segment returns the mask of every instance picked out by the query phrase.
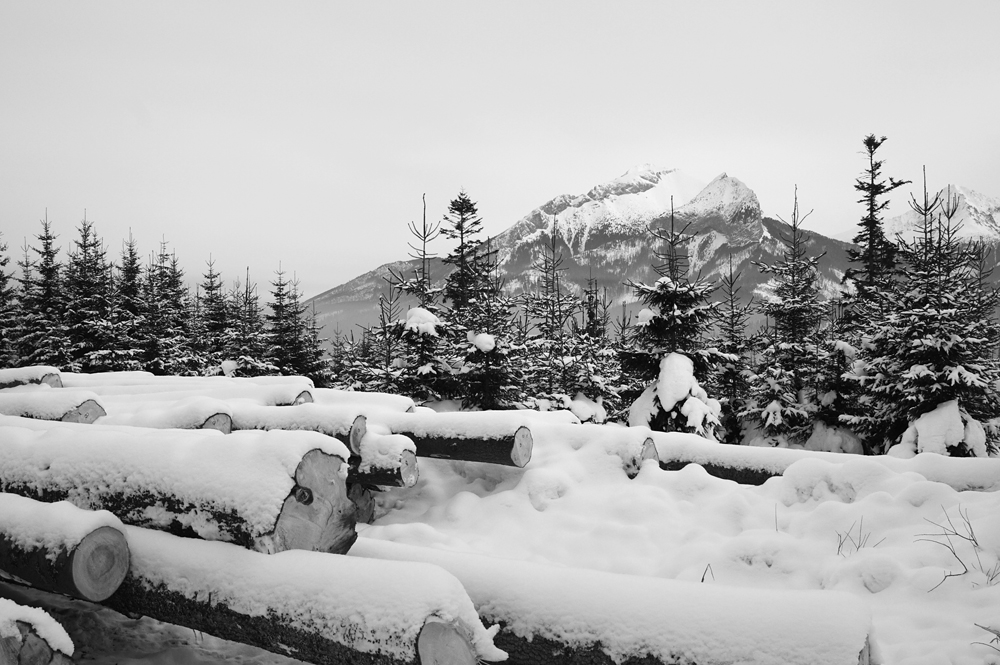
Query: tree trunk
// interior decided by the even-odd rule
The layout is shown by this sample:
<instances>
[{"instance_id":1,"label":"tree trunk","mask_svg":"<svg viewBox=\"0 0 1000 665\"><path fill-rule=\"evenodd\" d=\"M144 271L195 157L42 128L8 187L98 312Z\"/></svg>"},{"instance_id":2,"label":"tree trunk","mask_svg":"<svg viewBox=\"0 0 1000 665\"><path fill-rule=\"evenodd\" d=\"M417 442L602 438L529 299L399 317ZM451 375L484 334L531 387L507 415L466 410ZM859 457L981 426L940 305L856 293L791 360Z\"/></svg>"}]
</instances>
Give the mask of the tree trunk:
<instances>
[{"instance_id":1,"label":"tree trunk","mask_svg":"<svg viewBox=\"0 0 1000 665\"><path fill-rule=\"evenodd\" d=\"M46 390L42 389L23 392L0 392L0 414L42 420L58 421L90 424L107 413L97 400L97 396L87 391L61 390Z\"/></svg>"},{"instance_id":2,"label":"tree trunk","mask_svg":"<svg viewBox=\"0 0 1000 665\"><path fill-rule=\"evenodd\" d=\"M54 367L44 366L33 366L31 367L0 369L0 390L20 385L37 384L43 384L58 388L63 386L59 369Z\"/></svg>"},{"instance_id":3,"label":"tree trunk","mask_svg":"<svg viewBox=\"0 0 1000 665\"><path fill-rule=\"evenodd\" d=\"M359 483L371 486L406 487L411 487L416 484L418 477L417 461L415 454L408 450L400 451L399 457L392 461L389 465L381 466L370 465L365 468L362 457L352 455L349 461L349 468L348 481L354 483Z\"/></svg>"},{"instance_id":4,"label":"tree trunk","mask_svg":"<svg viewBox=\"0 0 1000 665\"><path fill-rule=\"evenodd\" d=\"M79 435L69 439L63 430L34 429L40 422L31 427L0 427L0 490L47 502L67 500L84 509L110 511L124 523L158 529L184 536L231 542L267 553L297 548L344 554L356 540L354 506L347 496L345 460L347 448L336 440L311 432L237 432L224 437L196 431L79 426Z\"/></svg>"},{"instance_id":5,"label":"tree trunk","mask_svg":"<svg viewBox=\"0 0 1000 665\"><path fill-rule=\"evenodd\" d=\"M129 566L129 550L123 534L119 530L109 526L102 526L89 533L75 546L71 548L61 545L50 548L41 547L30 549L20 546L11 534L0 532L0 569L39 589L95 602L104 600L117 590L124 578ZM47 525L38 524L39 533L44 532Z\"/></svg>"}]
</instances>

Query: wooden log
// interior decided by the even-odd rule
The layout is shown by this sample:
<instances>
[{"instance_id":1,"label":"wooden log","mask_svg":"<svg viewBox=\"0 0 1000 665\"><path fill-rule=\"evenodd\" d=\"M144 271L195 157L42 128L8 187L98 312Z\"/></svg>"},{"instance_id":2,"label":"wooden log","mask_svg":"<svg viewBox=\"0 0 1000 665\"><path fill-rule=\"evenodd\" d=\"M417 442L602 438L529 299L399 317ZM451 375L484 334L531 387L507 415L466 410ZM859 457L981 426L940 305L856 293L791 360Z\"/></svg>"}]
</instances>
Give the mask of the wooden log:
<instances>
[{"instance_id":1,"label":"wooden log","mask_svg":"<svg viewBox=\"0 0 1000 665\"><path fill-rule=\"evenodd\" d=\"M105 599L115 591L123 580L129 564L129 550L119 521L108 513L100 514L82 510L65 502L50 504L41 503L20 496L0 493L0 570L40 589L97 602Z\"/></svg>"},{"instance_id":2,"label":"wooden log","mask_svg":"<svg viewBox=\"0 0 1000 665\"><path fill-rule=\"evenodd\" d=\"M415 443L417 456L490 463L524 468L530 459L533 442L532 432L527 425L530 420L530 412L415 413L411 414L382 412L368 414L368 428L375 422L386 427L393 433L405 435Z\"/></svg>"},{"instance_id":3,"label":"wooden log","mask_svg":"<svg viewBox=\"0 0 1000 665\"><path fill-rule=\"evenodd\" d=\"M363 523L370 524L374 521L376 512L375 489L370 486L358 483L348 482L348 495L355 507L355 518L358 523Z\"/></svg>"},{"instance_id":4,"label":"wooden log","mask_svg":"<svg viewBox=\"0 0 1000 665\"><path fill-rule=\"evenodd\" d=\"M73 644L63 628L44 611L34 608L21 606L5 598L0 598L0 665L68 665L72 663Z\"/></svg>"},{"instance_id":5,"label":"wooden log","mask_svg":"<svg viewBox=\"0 0 1000 665\"><path fill-rule=\"evenodd\" d=\"M352 421L348 436L348 442L350 450L356 455L360 455L361 447L361 442L367 432L367 418L363 415L359 415Z\"/></svg>"},{"instance_id":6,"label":"wooden log","mask_svg":"<svg viewBox=\"0 0 1000 665\"><path fill-rule=\"evenodd\" d=\"M408 449L400 452L394 463L386 465L365 465L362 456L352 456L349 461L349 469L348 478L349 482L373 486L396 487L411 487L415 485L418 479L418 472L416 455Z\"/></svg>"},{"instance_id":7,"label":"wooden log","mask_svg":"<svg viewBox=\"0 0 1000 665\"><path fill-rule=\"evenodd\" d=\"M225 434L231 433L232 429L232 417L226 413L217 413L207 417L200 427L200 429L213 429L221 432Z\"/></svg>"},{"instance_id":8,"label":"wooden log","mask_svg":"<svg viewBox=\"0 0 1000 665\"><path fill-rule=\"evenodd\" d=\"M210 397L200 396L178 396L174 393L163 394L107 395L101 398L108 412L99 422L104 425L119 425L160 429L215 429L227 434L232 430L230 405L224 401Z\"/></svg>"},{"instance_id":9,"label":"wooden log","mask_svg":"<svg viewBox=\"0 0 1000 665\"><path fill-rule=\"evenodd\" d=\"M121 589L104 603L109 607L130 616L143 615L316 664L402 665L409 664L473 665L479 659L494 660L499 657L464 590L454 577L432 566L369 561L302 551L265 556L220 542L182 541L172 535L125 527L134 552L133 564ZM443 622L438 615L446 615L452 620Z\"/></svg>"},{"instance_id":10,"label":"wooden log","mask_svg":"<svg viewBox=\"0 0 1000 665\"><path fill-rule=\"evenodd\" d=\"M0 490L47 502L66 500L82 508L108 510L127 524L146 526L192 537L227 541L268 553L299 548L344 554L356 539L353 503L346 497L347 448L337 440L312 432L237 432L227 436L212 431L158 430L140 428L64 425L49 429L10 426L10 422L29 424L42 422L0 417Z\"/></svg>"},{"instance_id":11,"label":"wooden log","mask_svg":"<svg viewBox=\"0 0 1000 665\"><path fill-rule=\"evenodd\" d=\"M116 375L129 373L111 373L103 375L64 374L67 387L87 389L102 398L114 398L117 403L161 401L178 402L186 398L207 397L225 401L234 400L245 400L262 405L289 405L305 403L312 400L312 382L304 377L280 377L290 380L270 383L252 382L248 379L237 379L222 377L155 377L161 380L130 382L125 377L115 380Z\"/></svg>"},{"instance_id":12,"label":"wooden log","mask_svg":"<svg viewBox=\"0 0 1000 665\"><path fill-rule=\"evenodd\" d=\"M305 403L294 409L260 405L247 400L230 400L228 404L233 420L233 430L273 430L273 429L314 431L349 442L356 438L358 443L364 432L364 418L356 407L341 407L322 404ZM360 430L355 427L355 423L360 423ZM356 452L354 442L350 448Z\"/></svg>"},{"instance_id":13,"label":"wooden log","mask_svg":"<svg viewBox=\"0 0 1000 665\"><path fill-rule=\"evenodd\" d=\"M17 386L34 384L45 385L58 388L63 386L59 369L54 367L46 366L32 366L30 367L0 369L0 390Z\"/></svg>"},{"instance_id":14,"label":"wooden log","mask_svg":"<svg viewBox=\"0 0 1000 665\"><path fill-rule=\"evenodd\" d=\"M747 654L754 654L749 662L824 665L859 662L866 665L872 614L865 603L848 593L827 591L781 591L727 587L556 566L420 547L362 537L348 557L432 563L455 575L463 584L484 622L502 626L494 642L508 653L510 664L609 665L614 663L723 665L743 661Z\"/></svg>"},{"instance_id":15,"label":"wooden log","mask_svg":"<svg viewBox=\"0 0 1000 665\"><path fill-rule=\"evenodd\" d=\"M60 389L34 389L25 391L17 389L0 393L0 414L11 416L57 421L90 424L107 413L95 394L87 391Z\"/></svg>"}]
</instances>

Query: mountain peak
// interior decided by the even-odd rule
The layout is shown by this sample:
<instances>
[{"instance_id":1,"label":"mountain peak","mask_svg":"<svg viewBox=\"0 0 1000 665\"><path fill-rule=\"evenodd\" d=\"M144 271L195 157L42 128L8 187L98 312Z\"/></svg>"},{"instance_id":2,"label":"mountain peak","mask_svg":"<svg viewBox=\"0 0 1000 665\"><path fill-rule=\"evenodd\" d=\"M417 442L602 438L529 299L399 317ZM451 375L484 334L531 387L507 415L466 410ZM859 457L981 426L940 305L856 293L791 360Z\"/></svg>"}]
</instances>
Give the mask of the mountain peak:
<instances>
[{"instance_id":1,"label":"mountain peak","mask_svg":"<svg viewBox=\"0 0 1000 665\"><path fill-rule=\"evenodd\" d=\"M723 172L715 178L690 201L676 212L680 215L690 217L702 217L717 215L722 218L739 222L746 226L760 226L762 218L760 205L756 194L742 181Z\"/></svg>"},{"instance_id":2,"label":"mountain peak","mask_svg":"<svg viewBox=\"0 0 1000 665\"><path fill-rule=\"evenodd\" d=\"M959 236L969 238L983 237L993 239L1000 239L1000 199L988 196L966 187L954 185L947 185L934 194L930 195L930 201L936 196L943 202L947 202L949 195L958 204L953 224L960 224ZM903 213L885 221L885 231L887 236L893 238L898 233L905 238L913 238L922 220L921 216L910 208Z\"/></svg>"}]
</instances>

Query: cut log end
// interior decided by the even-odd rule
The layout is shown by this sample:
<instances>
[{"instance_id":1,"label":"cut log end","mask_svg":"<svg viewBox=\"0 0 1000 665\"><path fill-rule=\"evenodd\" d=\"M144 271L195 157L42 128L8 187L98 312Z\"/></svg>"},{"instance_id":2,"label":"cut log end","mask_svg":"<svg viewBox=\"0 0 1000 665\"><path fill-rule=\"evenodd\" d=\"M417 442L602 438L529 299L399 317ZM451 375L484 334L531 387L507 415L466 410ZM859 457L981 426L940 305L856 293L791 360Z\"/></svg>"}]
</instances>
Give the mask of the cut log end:
<instances>
[{"instance_id":1,"label":"cut log end","mask_svg":"<svg viewBox=\"0 0 1000 665\"><path fill-rule=\"evenodd\" d=\"M478 661L474 650L464 632L454 622L447 622L435 619L427 619L417 639L417 651L421 665L475 665Z\"/></svg>"},{"instance_id":2,"label":"cut log end","mask_svg":"<svg viewBox=\"0 0 1000 665\"><path fill-rule=\"evenodd\" d=\"M345 480L341 476L341 465L346 463L339 458L316 449L306 453L295 472L295 486L283 505L270 544L274 551L300 549L345 554L353 544L357 537L354 505L348 496Z\"/></svg>"},{"instance_id":3,"label":"cut log end","mask_svg":"<svg viewBox=\"0 0 1000 665\"><path fill-rule=\"evenodd\" d=\"M108 598L119 588L129 569L130 555L125 536L118 530L109 526L99 528L88 534L72 552L68 568L72 578L72 585L78 591L74 595L92 602L100 602Z\"/></svg>"},{"instance_id":4,"label":"cut log end","mask_svg":"<svg viewBox=\"0 0 1000 665\"><path fill-rule=\"evenodd\" d=\"M656 460L659 464L659 455L652 437L647 437L642 444L640 459L640 463L646 460Z\"/></svg>"},{"instance_id":5,"label":"cut log end","mask_svg":"<svg viewBox=\"0 0 1000 665\"><path fill-rule=\"evenodd\" d=\"M63 383L59 374L53 373L47 373L42 376L39 382L41 384L45 384L55 388L63 388Z\"/></svg>"},{"instance_id":6,"label":"cut log end","mask_svg":"<svg viewBox=\"0 0 1000 665\"><path fill-rule=\"evenodd\" d=\"M208 417L200 427L200 429L214 429L220 431L225 434L231 433L232 429L232 418L228 414L222 413L217 413Z\"/></svg>"},{"instance_id":7,"label":"cut log end","mask_svg":"<svg viewBox=\"0 0 1000 665\"><path fill-rule=\"evenodd\" d=\"M101 417L107 415L105 409L93 399L87 399L76 408L69 411L62 416L61 421L63 422L91 424Z\"/></svg>"},{"instance_id":8,"label":"cut log end","mask_svg":"<svg viewBox=\"0 0 1000 665\"><path fill-rule=\"evenodd\" d=\"M361 442L367 432L367 418L363 415L358 415L352 423L348 438L349 446L353 454L357 455L361 455Z\"/></svg>"},{"instance_id":9,"label":"cut log end","mask_svg":"<svg viewBox=\"0 0 1000 665\"><path fill-rule=\"evenodd\" d=\"M515 467L523 468L530 461L533 444L533 439L530 431L526 426L521 426L516 431L514 437L514 443L511 450L511 459Z\"/></svg>"},{"instance_id":10,"label":"cut log end","mask_svg":"<svg viewBox=\"0 0 1000 665\"><path fill-rule=\"evenodd\" d=\"M296 396L292 403L293 406L302 404L307 403L311 403L315 401L310 391L304 390Z\"/></svg>"},{"instance_id":11,"label":"cut log end","mask_svg":"<svg viewBox=\"0 0 1000 665\"><path fill-rule=\"evenodd\" d=\"M419 475L416 456L414 452L405 449L400 456L401 465L400 468L400 475L403 487L409 488L414 486L418 482Z\"/></svg>"}]
</instances>

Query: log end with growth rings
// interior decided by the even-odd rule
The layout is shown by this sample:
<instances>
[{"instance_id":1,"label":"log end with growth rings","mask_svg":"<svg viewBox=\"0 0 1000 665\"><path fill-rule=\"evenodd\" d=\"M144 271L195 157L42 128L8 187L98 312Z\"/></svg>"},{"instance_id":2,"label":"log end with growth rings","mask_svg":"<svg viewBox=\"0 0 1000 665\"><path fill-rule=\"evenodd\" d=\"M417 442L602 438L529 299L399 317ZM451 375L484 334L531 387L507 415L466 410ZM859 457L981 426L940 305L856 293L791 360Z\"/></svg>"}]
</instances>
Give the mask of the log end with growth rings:
<instances>
[{"instance_id":1,"label":"log end with growth rings","mask_svg":"<svg viewBox=\"0 0 1000 665\"><path fill-rule=\"evenodd\" d=\"M363 415L359 415L353 420L348 437L349 448L354 455L360 456L361 452L361 442L367 433L367 418Z\"/></svg>"},{"instance_id":2,"label":"log end with growth rings","mask_svg":"<svg viewBox=\"0 0 1000 665\"><path fill-rule=\"evenodd\" d=\"M337 456L326 454L317 448L305 454L294 474L295 485L284 503L273 533L267 544L266 550L277 552L292 549L299 549L344 554L350 549L357 537L354 505L347 494L346 481L341 475L341 466L346 463Z\"/></svg>"},{"instance_id":3,"label":"log end with growth rings","mask_svg":"<svg viewBox=\"0 0 1000 665\"><path fill-rule=\"evenodd\" d=\"M314 402L311 392L307 390L304 390L296 396L291 405L300 405L306 403L310 403Z\"/></svg>"},{"instance_id":4,"label":"log end with growth rings","mask_svg":"<svg viewBox=\"0 0 1000 665\"><path fill-rule=\"evenodd\" d=\"M222 413L217 413L210 416L204 421L200 427L200 429L214 429L220 431L225 434L231 433L232 429L232 418L228 414Z\"/></svg>"},{"instance_id":5,"label":"log end with growth rings","mask_svg":"<svg viewBox=\"0 0 1000 665\"><path fill-rule=\"evenodd\" d=\"M93 399L88 399L83 402L77 407L64 414L60 420L63 422L91 424L101 417L107 415L105 409Z\"/></svg>"},{"instance_id":6,"label":"log end with growth rings","mask_svg":"<svg viewBox=\"0 0 1000 665\"><path fill-rule=\"evenodd\" d=\"M511 459L515 467L523 468L530 461L533 444L533 437L527 426L521 426L516 431L514 435L514 442L511 451Z\"/></svg>"},{"instance_id":7,"label":"log end with growth rings","mask_svg":"<svg viewBox=\"0 0 1000 665\"><path fill-rule=\"evenodd\" d=\"M419 662L423 665L476 665L477 659L475 652L464 632L455 622L448 622L433 618L429 618L425 623L417 639L417 647Z\"/></svg>"},{"instance_id":8,"label":"log end with growth rings","mask_svg":"<svg viewBox=\"0 0 1000 665\"><path fill-rule=\"evenodd\" d=\"M130 554L124 533L110 526L102 526L85 536L72 552L66 570L71 577L71 584L75 592L70 594L92 602L100 602L111 596L121 585L128 571L130 563Z\"/></svg>"},{"instance_id":9,"label":"log end with growth rings","mask_svg":"<svg viewBox=\"0 0 1000 665\"><path fill-rule=\"evenodd\" d=\"M63 383L59 374L53 373L47 373L42 376L39 382L40 384L44 384L56 388L63 388Z\"/></svg>"}]
</instances>

